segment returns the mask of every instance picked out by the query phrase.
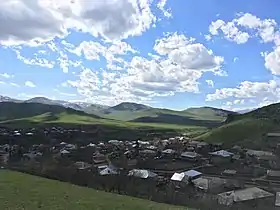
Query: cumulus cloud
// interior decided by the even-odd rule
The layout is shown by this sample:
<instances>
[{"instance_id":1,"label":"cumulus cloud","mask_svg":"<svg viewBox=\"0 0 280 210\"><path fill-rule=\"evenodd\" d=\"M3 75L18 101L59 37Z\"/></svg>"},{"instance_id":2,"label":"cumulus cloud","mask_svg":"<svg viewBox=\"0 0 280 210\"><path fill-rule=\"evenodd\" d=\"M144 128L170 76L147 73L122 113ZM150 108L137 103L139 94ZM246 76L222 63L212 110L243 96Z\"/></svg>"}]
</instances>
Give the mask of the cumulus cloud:
<instances>
[{"instance_id":1,"label":"cumulus cloud","mask_svg":"<svg viewBox=\"0 0 280 210\"><path fill-rule=\"evenodd\" d=\"M41 58L37 56L39 55L34 55L34 58L27 58L23 56L22 55L20 49L15 48L12 50L16 53L17 59L18 59L24 63L28 65L34 65L47 68L53 68L55 64L55 61L50 61L45 58L41 57Z\"/></svg>"},{"instance_id":2,"label":"cumulus cloud","mask_svg":"<svg viewBox=\"0 0 280 210\"><path fill-rule=\"evenodd\" d=\"M10 85L15 87L19 87L21 86L15 83L11 82Z\"/></svg>"},{"instance_id":3,"label":"cumulus cloud","mask_svg":"<svg viewBox=\"0 0 280 210\"><path fill-rule=\"evenodd\" d=\"M135 36L140 35L147 30L157 22L157 18L153 13L151 9L151 0L111 0L95 1L73 0L31 0L27 1L21 0L8 0L0 2L0 22L2 23L0 27L0 44L5 45L15 45L22 44L37 45L43 42L49 41L56 37L64 37L68 35L70 30L78 30L83 32L87 32L96 37L102 37L111 40L117 40L126 38L130 36ZM162 1L158 4L158 8L164 12L165 16L170 17L171 15L170 11L164 9L166 1Z\"/></svg>"},{"instance_id":4,"label":"cumulus cloud","mask_svg":"<svg viewBox=\"0 0 280 210\"><path fill-rule=\"evenodd\" d=\"M214 83L213 80L206 80L207 85L211 87L214 87Z\"/></svg>"},{"instance_id":5,"label":"cumulus cloud","mask_svg":"<svg viewBox=\"0 0 280 210\"><path fill-rule=\"evenodd\" d=\"M159 0L157 4L157 7L161 10L165 17L170 18L172 17L172 13L170 8L166 9L165 7L166 7L167 0Z\"/></svg>"},{"instance_id":6,"label":"cumulus cloud","mask_svg":"<svg viewBox=\"0 0 280 210\"><path fill-rule=\"evenodd\" d=\"M9 79L14 77L15 76L7 73L0 73L0 77L5 77L3 78Z\"/></svg>"},{"instance_id":7,"label":"cumulus cloud","mask_svg":"<svg viewBox=\"0 0 280 210\"><path fill-rule=\"evenodd\" d=\"M277 46L272 52L268 53L264 53L265 65L266 68L271 71L272 74L276 75L280 75L280 46Z\"/></svg>"},{"instance_id":8,"label":"cumulus cloud","mask_svg":"<svg viewBox=\"0 0 280 210\"><path fill-rule=\"evenodd\" d=\"M278 81L276 80L271 80L267 82L255 82L245 81L241 83L240 84L240 85L234 88L226 88L218 89L214 92L216 93L208 94L206 97L206 101L212 101L229 99L232 100L231 104L243 104L244 100L249 100L250 103L253 102L248 99L253 99L254 104L255 103L259 103L259 105L263 105L263 103L262 99L264 99L269 103L276 102L280 100L280 86Z\"/></svg>"},{"instance_id":9,"label":"cumulus cloud","mask_svg":"<svg viewBox=\"0 0 280 210\"><path fill-rule=\"evenodd\" d=\"M32 88L35 88L36 86L33 82L29 81L26 81L25 84L25 86Z\"/></svg>"},{"instance_id":10,"label":"cumulus cloud","mask_svg":"<svg viewBox=\"0 0 280 210\"><path fill-rule=\"evenodd\" d=\"M97 70L85 68L79 75L79 80L68 81L68 84L76 88L80 94L94 101L104 102L112 104L123 101L132 101L141 102L150 101L156 97L173 95L177 92L188 92L199 93L199 83L198 81L205 72L213 72L214 75L219 71L223 63L223 58L219 56L214 55L214 53L203 45L199 43L194 43L194 38L188 38L181 34L173 33L156 41L154 47L156 54L152 54L147 58L136 55L134 55L130 61L126 60L122 65L108 68L111 69L115 68L120 71ZM118 58L116 55L126 54L128 50L132 53L138 53L129 48L123 43L117 45L126 46L121 48L114 45L108 47L103 55L107 60L115 60L112 58Z\"/></svg>"},{"instance_id":11,"label":"cumulus cloud","mask_svg":"<svg viewBox=\"0 0 280 210\"><path fill-rule=\"evenodd\" d=\"M224 20L219 19L211 23L209 27L209 31L212 36L222 34L225 38L238 44L243 44L247 42L250 38L258 36L263 42L278 42L279 38L279 29L277 28L277 24L275 20L271 19L261 19L249 13L240 13L238 17L228 22L222 21Z\"/></svg>"},{"instance_id":12,"label":"cumulus cloud","mask_svg":"<svg viewBox=\"0 0 280 210\"><path fill-rule=\"evenodd\" d=\"M265 67L270 70L272 74L276 75L280 75L280 30L275 20L273 19L261 19L256 16L249 13L244 13L238 14L238 17L228 22L222 21L224 20L219 19L211 23L209 27L209 31L212 36L216 36L222 34L225 38L238 44L243 44L247 42L251 38L257 37L264 43L272 42L275 46L272 52L266 52L262 54L265 60ZM245 29L247 31L241 31Z\"/></svg>"}]
</instances>

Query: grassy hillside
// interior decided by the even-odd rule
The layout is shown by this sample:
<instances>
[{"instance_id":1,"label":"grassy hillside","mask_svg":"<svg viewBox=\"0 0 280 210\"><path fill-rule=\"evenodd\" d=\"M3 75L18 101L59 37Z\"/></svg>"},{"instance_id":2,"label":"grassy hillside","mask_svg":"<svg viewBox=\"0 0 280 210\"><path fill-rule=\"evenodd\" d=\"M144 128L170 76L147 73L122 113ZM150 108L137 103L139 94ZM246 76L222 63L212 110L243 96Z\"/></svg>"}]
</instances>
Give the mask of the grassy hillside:
<instances>
[{"instance_id":1,"label":"grassy hillside","mask_svg":"<svg viewBox=\"0 0 280 210\"><path fill-rule=\"evenodd\" d=\"M132 129L144 128L148 128L153 129L151 128L161 129L184 130L205 130L205 127L194 125L187 125L189 124L183 125L173 124L157 123L153 123L131 122L127 122L115 120L108 119L96 118L90 116L68 113L64 112L56 114L50 113L49 112L43 114L31 117L17 119L4 121L0 122L0 123L7 125L9 124L29 127L29 125L40 124L56 124L89 125L99 125L111 127L120 127Z\"/></svg>"},{"instance_id":2,"label":"grassy hillside","mask_svg":"<svg viewBox=\"0 0 280 210\"><path fill-rule=\"evenodd\" d=\"M147 108L147 106L141 105L134 106L123 102L123 106L117 106L118 110L110 112L99 116L72 109L57 105L53 105L37 103L24 103L2 102L0 105L0 122L9 123L15 123L23 125L30 123L53 123L57 124L61 123L74 124L96 124L113 126L137 128L142 127L151 127L169 129L187 129L197 127L200 129L202 127L211 127L219 125L225 117L207 113L207 114L200 113L200 115L197 115L183 111L182 112L164 109ZM123 109L129 109L127 110L119 111Z\"/></svg>"},{"instance_id":3,"label":"grassy hillside","mask_svg":"<svg viewBox=\"0 0 280 210\"><path fill-rule=\"evenodd\" d=\"M122 103L116 106L106 109L98 113L94 112L103 118L134 122L153 123L175 124L180 125L194 125L210 127L216 126L221 124L226 118L229 112L228 111L211 108L207 107L190 109L182 111L177 111L173 110L165 109L154 108L139 104L129 103Z\"/></svg>"},{"instance_id":4,"label":"grassy hillside","mask_svg":"<svg viewBox=\"0 0 280 210\"><path fill-rule=\"evenodd\" d=\"M239 114L241 115L233 114L229 115L226 121L226 124L219 127L215 128L204 134L196 137L198 139L207 141L212 142L222 142L229 145L240 144L250 147L260 147L264 145L263 137L266 133L271 132L280 131L279 125L280 119L280 104L273 104L258 109L245 114Z\"/></svg>"},{"instance_id":5,"label":"grassy hillside","mask_svg":"<svg viewBox=\"0 0 280 210\"><path fill-rule=\"evenodd\" d=\"M39 209L46 210L59 210L63 209L72 210L115 210L129 210L133 209L138 210L147 210L149 209L158 210L188 209L186 208L176 207L163 204L159 204L145 200L124 196L97 191L92 189L75 186L70 184L52 180L50 180L21 173L3 170L0 169L0 201L2 210L6 210L10 209L15 210L23 210L21 209L35 210Z\"/></svg>"},{"instance_id":6,"label":"grassy hillside","mask_svg":"<svg viewBox=\"0 0 280 210\"><path fill-rule=\"evenodd\" d=\"M19 103L7 102L3 102L1 103L0 104L0 121L10 120L15 119L27 118L39 115L46 113L51 113L48 118L51 118L56 119L55 115L63 113L72 114L100 119L100 117L96 115L91 115L84 112L75 110L70 108L66 108L61 106L56 105L52 105L37 103Z\"/></svg>"}]
</instances>

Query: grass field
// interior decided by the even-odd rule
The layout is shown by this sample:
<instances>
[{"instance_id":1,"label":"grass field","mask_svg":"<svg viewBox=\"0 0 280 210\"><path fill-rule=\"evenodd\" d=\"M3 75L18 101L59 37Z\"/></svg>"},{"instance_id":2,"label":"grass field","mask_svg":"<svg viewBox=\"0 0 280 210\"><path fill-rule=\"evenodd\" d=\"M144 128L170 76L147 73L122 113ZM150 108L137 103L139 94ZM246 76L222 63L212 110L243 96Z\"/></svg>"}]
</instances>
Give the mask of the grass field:
<instances>
[{"instance_id":1,"label":"grass field","mask_svg":"<svg viewBox=\"0 0 280 210\"><path fill-rule=\"evenodd\" d=\"M99 115L100 116L104 118L119 120L126 121L130 121L134 120L138 118L147 117L156 117L162 115L168 115L176 117L184 117L186 121L189 120L200 120L204 121L205 120L212 121L216 122L217 120L219 122L224 120L226 118L215 114L216 113L212 110L202 108L195 110L195 109L188 111L189 110L183 111L179 111L164 109L159 109L153 108L153 109L134 111L125 110L123 111L111 111L113 112L107 114ZM98 112L94 114L98 115Z\"/></svg>"},{"instance_id":2,"label":"grass field","mask_svg":"<svg viewBox=\"0 0 280 210\"><path fill-rule=\"evenodd\" d=\"M150 209L157 210L186 210L189 208L178 207L161 204L156 203L131 197L97 191L92 189L76 186L70 184L38 177L16 172L0 169L0 210L80 210L146 210Z\"/></svg>"},{"instance_id":3,"label":"grass field","mask_svg":"<svg viewBox=\"0 0 280 210\"><path fill-rule=\"evenodd\" d=\"M12 120L6 121L2 121L3 124L15 124L28 126L29 123L35 124L33 123L49 124L95 124L107 126L125 127L130 128L152 128L163 129L184 130L203 130L206 128L202 126L188 125L167 124L161 123L153 123L131 122L126 122L117 120L107 119L100 119L88 116L77 115L77 114L62 113L55 115L54 115L50 113L44 113L46 114L39 115L32 117Z\"/></svg>"}]
</instances>

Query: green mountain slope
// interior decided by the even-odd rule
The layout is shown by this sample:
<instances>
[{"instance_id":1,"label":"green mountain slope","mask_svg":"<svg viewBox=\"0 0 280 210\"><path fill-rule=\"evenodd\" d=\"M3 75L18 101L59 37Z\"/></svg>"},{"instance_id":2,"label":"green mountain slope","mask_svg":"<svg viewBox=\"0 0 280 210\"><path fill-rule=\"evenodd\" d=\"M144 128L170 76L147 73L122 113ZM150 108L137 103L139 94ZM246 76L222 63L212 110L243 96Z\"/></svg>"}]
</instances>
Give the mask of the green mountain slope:
<instances>
[{"instance_id":1,"label":"green mountain slope","mask_svg":"<svg viewBox=\"0 0 280 210\"><path fill-rule=\"evenodd\" d=\"M264 135L269 132L279 132L280 130L279 124L280 120L280 103L274 104L260 108L245 114L230 114L226 120L226 124L219 127L215 128L204 134L197 137L195 139L203 140L211 142L222 142L229 145L240 144L250 147L262 147L264 144Z\"/></svg>"},{"instance_id":2,"label":"green mountain slope","mask_svg":"<svg viewBox=\"0 0 280 210\"><path fill-rule=\"evenodd\" d=\"M36 124L52 124L85 125L96 125L105 126L111 129L115 130L121 128L133 129L137 128L150 128L180 130L198 129L200 130L205 128L195 125L183 124L174 124L162 122L149 122L145 123L141 122L129 122L112 119L106 119L96 115L86 113L82 111L78 111L70 108L66 108L61 106L55 105L51 105L36 103L24 103L2 102L0 105L0 123L11 126L22 126L26 127L33 126ZM111 127L115 127L114 129Z\"/></svg>"},{"instance_id":3,"label":"green mountain slope","mask_svg":"<svg viewBox=\"0 0 280 210\"><path fill-rule=\"evenodd\" d=\"M48 116L51 120L51 118L55 119L55 116L60 114L63 113L72 114L90 117L100 119L100 117L96 115L91 115L84 112L75 110L70 108L66 108L61 106L56 105L52 105L37 103L21 103L5 102L1 102L0 105L0 121L10 120L17 119L28 118L47 113L49 113Z\"/></svg>"},{"instance_id":4,"label":"green mountain slope","mask_svg":"<svg viewBox=\"0 0 280 210\"><path fill-rule=\"evenodd\" d=\"M94 112L103 118L134 122L153 123L164 123L168 124L189 125L209 126L211 127L219 125L224 121L229 113L233 113L228 111L214 108L207 107L197 108L188 109L183 111L178 111L166 109L155 108L147 106L141 104L131 103L122 103L118 105L104 110L98 113Z\"/></svg>"},{"instance_id":5,"label":"green mountain slope","mask_svg":"<svg viewBox=\"0 0 280 210\"><path fill-rule=\"evenodd\" d=\"M90 210L94 209L105 210L118 210L129 210L133 209L144 210L152 209L157 210L173 210L187 209L189 208L161 204L149 201L126 196L119 195L95 190L89 188L81 187L62 182L47 179L21 173L3 170L0 172L0 197L1 209L6 210L10 209L17 210L26 209L31 210L35 210L39 209L44 210L59 210L63 209L72 210Z\"/></svg>"}]
</instances>

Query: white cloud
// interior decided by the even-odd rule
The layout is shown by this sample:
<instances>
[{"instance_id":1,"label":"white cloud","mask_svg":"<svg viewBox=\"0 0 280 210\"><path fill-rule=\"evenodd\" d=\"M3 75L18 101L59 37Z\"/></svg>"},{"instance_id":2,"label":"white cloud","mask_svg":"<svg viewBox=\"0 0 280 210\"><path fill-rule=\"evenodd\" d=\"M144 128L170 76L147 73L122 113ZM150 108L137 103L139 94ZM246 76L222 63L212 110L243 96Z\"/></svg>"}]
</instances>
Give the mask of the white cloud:
<instances>
[{"instance_id":1,"label":"white cloud","mask_svg":"<svg viewBox=\"0 0 280 210\"><path fill-rule=\"evenodd\" d=\"M54 61L50 61L45 58L36 57L38 56L36 55L35 54L34 58L27 58L21 55L21 53L19 49L13 49L13 52L14 50L17 56L17 59L21 60L24 63L28 65L34 65L43 67L48 68L53 68L55 64L55 62Z\"/></svg>"},{"instance_id":2,"label":"white cloud","mask_svg":"<svg viewBox=\"0 0 280 210\"><path fill-rule=\"evenodd\" d=\"M10 85L15 87L19 87L21 86L15 83L10 83Z\"/></svg>"},{"instance_id":3,"label":"white cloud","mask_svg":"<svg viewBox=\"0 0 280 210\"><path fill-rule=\"evenodd\" d=\"M226 39L236 42L238 44L242 44L247 42L249 38L249 34L247 32L243 32L241 31L236 27L234 22L229 22L227 23L222 20L218 20L216 21L211 23L211 24L209 27L209 32L213 35L217 35L219 34L219 30L221 30L224 35Z\"/></svg>"},{"instance_id":4,"label":"white cloud","mask_svg":"<svg viewBox=\"0 0 280 210\"><path fill-rule=\"evenodd\" d=\"M165 7L167 2L167 0L159 0L157 4L157 6L163 13L165 17L170 18L172 17L172 13L170 8L166 9Z\"/></svg>"},{"instance_id":5,"label":"white cloud","mask_svg":"<svg viewBox=\"0 0 280 210\"><path fill-rule=\"evenodd\" d=\"M239 58L238 57L234 57L233 62L235 62L239 60Z\"/></svg>"},{"instance_id":6,"label":"white cloud","mask_svg":"<svg viewBox=\"0 0 280 210\"><path fill-rule=\"evenodd\" d=\"M0 81L0 85L1 83L2 85L7 83L3 82L5 81Z\"/></svg>"},{"instance_id":7,"label":"white cloud","mask_svg":"<svg viewBox=\"0 0 280 210\"><path fill-rule=\"evenodd\" d=\"M36 86L33 82L29 81L26 81L25 84L25 86L32 88L35 88Z\"/></svg>"},{"instance_id":8,"label":"white cloud","mask_svg":"<svg viewBox=\"0 0 280 210\"><path fill-rule=\"evenodd\" d=\"M205 36L204 34L204 38L207 40L205 41L210 41L212 38L210 34L206 34Z\"/></svg>"},{"instance_id":9,"label":"white cloud","mask_svg":"<svg viewBox=\"0 0 280 210\"><path fill-rule=\"evenodd\" d=\"M265 67L272 72L272 74L276 75L280 75L280 46L278 46L272 51L273 52L267 53L262 54L264 55L265 63Z\"/></svg>"},{"instance_id":10,"label":"white cloud","mask_svg":"<svg viewBox=\"0 0 280 210\"><path fill-rule=\"evenodd\" d=\"M209 85L207 86L214 87L214 83L213 80L206 80L206 83Z\"/></svg>"},{"instance_id":11,"label":"white cloud","mask_svg":"<svg viewBox=\"0 0 280 210\"><path fill-rule=\"evenodd\" d=\"M243 44L247 42L250 38L258 36L263 42L273 42L278 43L279 39L279 29L277 29L277 24L275 20L271 19L261 19L249 13L242 14L241 12L238 17L228 22L222 21L224 20L219 19L211 23L209 27L209 31L211 35L220 35L220 31L224 37L229 40L237 43L238 44ZM245 29L251 33L244 31L240 31Z\"/></svg>"},{"instance_id":12,"label":"white cloud","mask_svg":"<svg viewBox=\"0 0 280 210\"><path fill-rule=\"evenodd\" d=\"M201 44L194 42L193 38L188 39L184 35L180 35L174 33L160 40L156 41L154 48L159 55L150 54L150 58L146 58L139 56L135 56L129 61L125 61L123 66L115 66L118 71L111 72L107 70L100 70L96 71L91 69L84 68L80 74L78 80L74 81L68 81L69 85L75 87L81 95L91 100L109 104L112 104L123 101L129 101L144 102L153 100L155 97L173 95L177 92L190 92L199 93L199 80L204 72L210 71L216 74L220 71L221 66L223 63L223 57L215 56L213 52ZM115 53L121 54L121 50L118 48L113 54L111 50L107 50L104 56L109 61ZM109 68L115 68L112 66L109 64Z\"/></svg>"},{"instance_id":13,"label":"white cloud","mask_svg":"<svg viewBox=\"0 0 280 210\"><path fill-rule=\"evenodd\" d=\"M77 94L73 93L69 93L59 91L61 90L56 89L53 90L58 93L59 93L59 94L64 96L73 97L77 96Z\"/></svg>"},{"instance_id":14,"label":"white cloud","mask_svg":"<svg viewBox=\"0 0 280 210\"><path fill-rule=\"evenodd\" d=\"M231 98L235 98L234 100L242 101L244 99L252 99L259 100L263 98L267 98L271 101L276 101L280 99L280 87L279 82L278 82L274 80L271 80L267 82L253 82L245 81L241 83L238 87L232 88L226 88L218 89L212 94L208 94L206 97L206 101L224 100L225 99Z\"/></svg>"},{"instance_id":15,"label":"white cloud","mask_svg":"<svg viewBox=\"0 0 280 210\"><path fill-rule=\"evenodd\" d=\"M15 76L7 73L0 73L0 77L5 77L3 78L9 79L14 77Z\"/></svg>"},{"instance_id":16,"label":"white cloud","mask_svg":"<svg viewBox=\"0 0 280 210\"><path fill-rule=\"evenodd\" d=\"M31 0L27 1L21 0L8 0L0 2L0 22L2 23L0 27L0 44L5 45L13 45L24 44L37 45L43 42L49 41L56 37L63 37L67 36L70 30L76 30L89 33L96 37L100 36L106 39L114 40L140 35L147 30L157 22L156 16L152 13L150 0L111 0L95 1L73 0ZM164 9L166 1L162 1L158 4L158 8L163 11L165 16L170 17L171 15L170 10Z\"/></svg>"}]
</instances>

